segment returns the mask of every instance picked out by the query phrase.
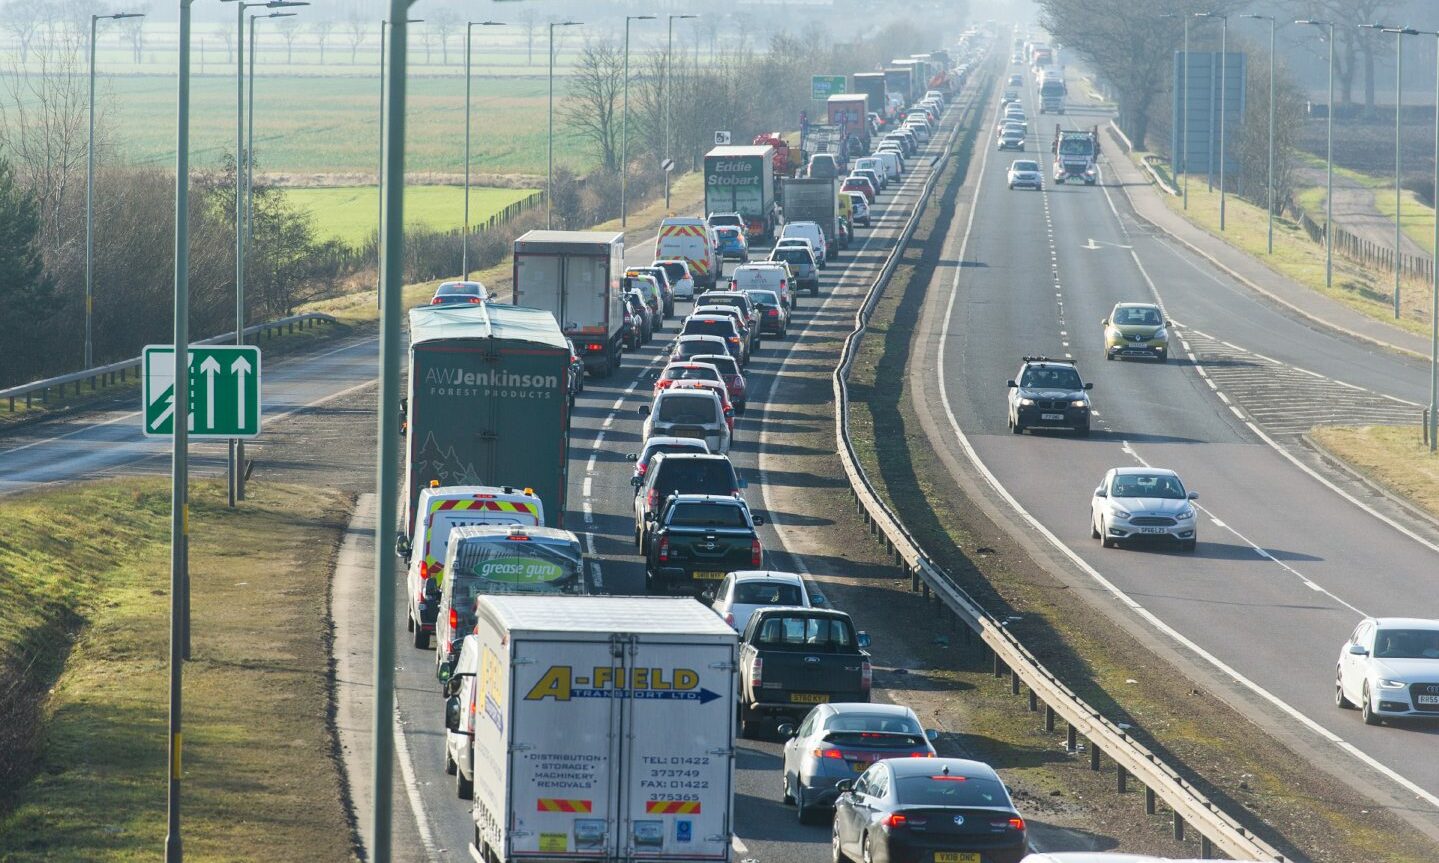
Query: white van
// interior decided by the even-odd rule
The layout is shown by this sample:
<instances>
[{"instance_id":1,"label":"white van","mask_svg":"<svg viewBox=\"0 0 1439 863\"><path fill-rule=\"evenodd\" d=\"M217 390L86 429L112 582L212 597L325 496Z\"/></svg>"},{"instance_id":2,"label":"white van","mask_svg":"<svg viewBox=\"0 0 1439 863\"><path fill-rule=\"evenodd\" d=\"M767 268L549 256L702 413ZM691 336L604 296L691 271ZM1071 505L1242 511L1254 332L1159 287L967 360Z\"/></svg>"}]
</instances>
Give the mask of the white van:
<instances>
[{"instance_id":1,"label":"white van","mask_svg":"<svg viewBox=\"0 0 1439 863\"><path fill-rule=\"evenodd\" d=\"M530 489L521 490L508 487L473 486L433 486L421 490L417 501L414 537L400 539L396 550L408 563L407 583L409 612L407 625L417 649L427 649L435 627L443 578L444 561L451 531L460 527L476 525L511 525L540 526L544 524L544 511L540 498Z\"/></svg>"},{"instance_id":2,"label":"white van","mask_svg":"<svg viewBox=\"0 0 1439 863\"><path fill-rule=\"evenodd\" d=\"M890 150L881 149L874 154L875 158L879 158L892 178L900 178L903 174L903 165L899 154Z\"/></svg>"},{"instance_id":3,"label":"white van","mask_svg":"<svg viewBox=\"0 0 1439 863\"><path fill-rule=\"evenodd\" d=\"M794 238L808 239L815 252L818 267L823 270L827 263L827 247L823 230L817 222L811 221L798 221L788 223L784 226L779 239Z\"/></svg>"},{"instance_id":4,"label":"white van","mask_svg":"<svg viewBox=\"0 0 1439 863\"><path fill-rule=\"evenodd\" d=\"M687 263L694 281L695 289L702 292L713 289L722 273L723 262L718 250L719 246L718 238L705 219L697 217L669 217L661 221L658 233L655 256L656 260L681 259Z\"/></svg>"},{"instance_id":5,"label":"white van","mask_svg":"<svg viewBox=\"0 0 1439 863\"><path fill-rule=\"evenodd\" d=\"M766 262L738 266L731 274L730 290L744 291L754 289L774 291L786 305L787 310L795 308L793 295L795 287L791 282L790 271L784 263Z\"/></svg>"}]
</instances>

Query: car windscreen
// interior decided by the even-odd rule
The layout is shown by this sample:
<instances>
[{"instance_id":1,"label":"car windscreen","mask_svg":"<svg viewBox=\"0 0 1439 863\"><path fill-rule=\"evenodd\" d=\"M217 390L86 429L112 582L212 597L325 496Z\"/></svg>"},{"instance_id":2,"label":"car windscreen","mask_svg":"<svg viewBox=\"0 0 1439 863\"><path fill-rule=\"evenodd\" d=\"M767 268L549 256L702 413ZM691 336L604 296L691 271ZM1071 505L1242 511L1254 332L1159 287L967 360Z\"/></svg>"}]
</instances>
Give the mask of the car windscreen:
<instances>
[{"instance_id":1,"label":"car windscreen","mask_svg":"<svg viewBox=\"0 0 1439 863\"><path fill-rule=\"evenodd\" d=\"M1016 161L1012 166L1012 170L1019 171L1038 172L1039 168L1037 162L1027 161Z\"/></svg>"},{"instance_id":2,"label":"car windscreen","mask_svg":"<svg viewBox=\"0 0 1439 863\"><path fill-rule=\"evenodd\" d=\"M727 354L723 356L703 354L698 354L693 358L699 362L704 362L715 366L722 376L738 376L740 373L737 362L732 356Z\"/></svg>"},{"instance_id":3,"label":"car windscreen","mask_svg":"<svg viewBox=\"0 0 1439 863\"><path fill-rule=\"evenodd\" d=\"M688 275L687 266L681 262L665 262L658 265L660 268L664 269L672 282L680 281Z\"/></svg>"},{"instance_id":4,"label":"car windscreen","mask_svg":"<svg viewBox=\"0 0 1439 863\"><path fill-rule=\"evenodd\" d=\"M681 526L745 529L749 526L745 518L743 510L740 506L716 502L706 503L678 503L673 506L667 524Z\"/></svg>"},{"instance_id":5,"label":"car windscreen","mask_svg":"<svg viewBox=\"0 0 1439 863\"><path fill-rule=\"evenodd\" d=\"M672 357L677 360L693 359L701 355L708 355L727 350L723 342L712 341L708 339L696 339L692 338L680 340L677 344Z\"/></svg>"},{"instance_id":6,"label":"car windscreen","mask_svg":"<svg viewBox=\"0 0 1439 863\"><path fill-rule=\"evenodd\" d=\"M787 606L804 605L802 591L797 584L765 580L763 581L741 581L734 588L734 602L738 604Z\"/></svg>"},{"instance_id":7,"label":"car windscreen","mask_svg":"<svg viewBox=\"0 0 1439 863\"><path fill-rule=\"evenodd\" d=\"M460 283L446 283L439 286L434 296L482 296L483 285Z\"/></svg>"},{"instance_id":8,"label":"car windscreen","mask_svg":"<svg viewBox=\"0 0 1439 863\"><path fill-rule=\"evenodd\" d=\"M1083 387L1079 375L1073 368L1065 367L1031 367L1026 369L1021 378L1020 385L1026 388L1071 390L1078 390Z\"/></svg>"},{"instance_id":9,"label":"car windscreen","mask_svg":"<svg viewBox=\"0 0 1439 863\"><path fill-rule=\"evenodd\" d=\"M795 265L812 266L814 261L811 254L807 249L790 247L791 248L778 247L771 254L772 259L784 261Z\"/></svg>"},{"instance_id":10,"label":"car windscreen","mask_svg":"<svg viewBox=\"0 0 1439 863\"><path fill-rule=\"evenodd\" d=\"M1081 138L1065 138L1061 143L1059 152L1063 155L1091 155L1093 150L1093 144L1091 139L1087 137Z\"/></svg>"},{"instance_id":11,"label":"car windscreen","mask_svg":"<svg viewBox=\"0 0 1439 863\"><path fill-rule=\"evenodd\" d=\"M923 730L915 719L905 715L845 712L832 715L824 723L825 731L858 733L865 732L875 732L923 735Z\"/></svg>"},{"instance_id":12,"label":"car windscreen","mask_svg":"<svg viewBox=\"0 0 1439 863\"><path fill-rule=\"evenodd\" d=\"M1134 307L1116 309L1112 318L1112 322L1117 325L1159 326L1162 319L1158 310L1153 308Z\"/></svg>"},{"instance_id":13,"label":"car windscreen","mask_svg":"<svg viewBox=\"0 0 1439 863\"><path fill-rule=\"evenodd\" d=\"M660 397L656 418L661 422L681 424L713 424L718 422L717 407L711 394L707 393L685 394L676 393Z\"/></svg>"},{"instance_id":14,"label":"car windscreen","mask_svg":"<svg viewBox=\"0 0 1439 863\"><path fill-rule=\"evenodd\" d=\"M1186 492L1176 476L1164 474L1116 474L1113 480L1110 493L1112 498L1135 498L1182 499L1186 497Z\"/></svg>"},{"instance_id":15,"label":"car windscreen","mask_svg":"<svg viewBox=\"0 0 1439 863\"><path fill-rule=\"evenodd\" d=\"M672 443L648 444L638 460L639 464L648 465L656 454L663 453L669 454L674 453L708 453L703 442L693 438L690 442L682 443Z\"/></svg>"},{"instance_id":16,"label":"car windscreen","mask_svg":"<svg viewBox=\"0 0 1439 863\"><path fill-rule=\"evenodd\" d=\"M733 320L727 317L721 318L716 316L703 318L688 318L685 322L681 331L681 335L718 335L722 337L732 336L737 334Z\"/></svg>"},{"instance_id":17,"label":"car windscreen","mask_svg":"<svg viewBox=\"0 0 1439 863\"><path fill-rule=\"evenodd\" d=\"M898 777L895 786L895 798L901 806L973 806L990 807L1011 805L1002 785L992 779L939 774Z\"/></svg>"},{"instance_id":18,"label":"car windscreen","mask_svg":"<svg viewBox=\"0 0 1439 863\"><path fill-rule=\"evenodd\" d=\"M721 381L720 377L716 369L700 365L696 366L686 365L684 366L671 366L666 368L664 372L664 380L702 380Z\"/></svg>"},{"instance_id":19,"label":"car windscreen","mask_svg":"<svg viewBox=\"0 0 1439 863\"><path fill-rule=\"evenodd\" d=\"M734 494L738 484L732 467L726 458L701 458L697 459L665 459L660 462L659 474L655 477L653 488L663 500L673 493L727 495Z\"/></svg>"},{"instance_id":20,"label":"car windscreen","mask_svg":"<svg viewBox=\"0 0 1439 863\"><path fill-rule=\"evenodd\" d=\"M823 649L834 651L853 648L856 642L851 625L846 619L831 617L814 617L803 615L776 614L765 619L758 630L757 642L764 647L774 649L814 650Z\"/></svg>"},{"instance_id":21,"label":"car windscreen","mask_svg":"<svg viewBox=\"0 0 1439 863\"><path fill-rule=\"evenodd\" d=\"M776 307L780 304L777 295L771 291L752 290L748 292L753 302L761 306Z\"/></svg>"},{"instance_id":22,"label":"car windscreen","mask_svg":"<svg viewBox=\"0 0 1439 863\"><path fill-rule=\"evenodd\" d=\"M1376 632L1374 657L1382 659L1439 659L1439 630L1405 629L1393 629L1381 628Z\"/></svg>"}]
</instances>

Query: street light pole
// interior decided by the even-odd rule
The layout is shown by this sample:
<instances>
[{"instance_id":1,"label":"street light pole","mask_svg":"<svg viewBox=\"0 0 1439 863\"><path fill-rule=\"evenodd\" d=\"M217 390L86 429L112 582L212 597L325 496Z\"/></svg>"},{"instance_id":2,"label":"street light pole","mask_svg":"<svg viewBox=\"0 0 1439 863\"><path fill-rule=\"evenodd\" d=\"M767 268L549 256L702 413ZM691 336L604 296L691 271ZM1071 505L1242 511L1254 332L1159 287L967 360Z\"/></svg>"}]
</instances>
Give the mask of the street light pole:
<instances>
[{"instance_id":1,"label":"street light pole","mask_svg":"<svg viewBox=\"0 0 1439 863\"><path fill-rule=\"evenodd\" d=\"M503 26L503 22L487 21L471 22L466 23L465 54L465 130L464 207L462 238L462 271L459 279L465 280L469 279L468 248L470 236L470 185L471 163L471 116L472 34L473 28L477 26ZM495 2L511 2L511 0L495 0Z\"/></svg>"},{"instance_id":2,"label":"street light pole","mask_svg":"<svg viewBox=\"0 0 1439 863\"><path fill-rule=\"evenodd\" d=\"M1430 453L1439 449L1439 219L1435 219L1434 232L1434 254L1431 258L1431 352L1430 399L1427 417L1427 436ZM1436 111L1434 147L1436 188L1439 188L1439 111ZM1436 75L1435 86L1436 104L1439 104L1439 56L1436 56ZM1439 37L1439 31L1418 31L1416 35L1422 35Z\"/></svg>"},{"instance_id":3,"label":"street light pole","mask_svg":"<svg viewBox=\"0 0 1439 863\"><path fill-rule=\"evenodd\" d=\"M670 121L672 97L671 93L672 83L673 48L673 22L678 19L689 19L699 17L691 14L669 14L668 19L668 25L667 46L665 58L664 98L665 136L664 147L665 161L669 162L672 158L671 149L671 126ZM664 170L665 190L665 206L667 210L670 205L670 170Z\"/></svg>"},{"instance_id":4,"label":"street light pole","mask_svg":"<svg viewBox=\"0 0 1439 863\"><path fill-rule=\"evenodd\" d=\"M1221 20L1220 85L1219 114L1219 228L1222 233L1226 227L1226 192L1225 179L1226 129L1227 67L1227 15L1211 12L1194 13L1194 17L1216 19Z\"/></svg>"},{"instance_id":5,"label":"street light pole","mask_svg":"<svg viewBox=\"0 0 1439 863\"><path fill-rule=\"evenodd\" d=\"M1267 194L1267 254L1273 254L1274 179L1274 141L1275 119L1275 43L1276 21L1273 16L1248 14L1241 17L1258 20L1268 20L1270 27L1269 50L1269 91Z\"/></svg>"},{"instance_id":6,"label":"street light pole","mask_svg":"<svg viewBox=\"0 0 1439 863\"><path fill-rule=\"evenodd\" d=\"M1403 37L1407 35L1419 35L1419 31L1412 28L1400 27L1391 27L1379 24L1358 25L1365 29L1373 29L1395 35L1396 41L1395 126L1395 228L1393 312L1395 320L1401 316L1401 304L1402 220L1401 149L1402 77Z\"/></svg>"},{"instance_id":7,"label":"street light pole","mask_svg":"<svg viewBox=\"0 0 1439 863\"><path fill-rule=\"evenodd\" d=\"M1189 31L1190 17L1185 17L1183 24L1183 46L1184 90L1182 98L1182 108L1183 114L1182 125L1181 157L1183 176L1183 208L1187 211L1189 202L1188 189L1189 172L1188 167L1188 127L1189 113L1188 96L1190 89L1189 73L1190 69L1189 62Z\"/></svg>"},{"instance_id":8,"label":"street light pole","mask_svg":"<svg viewBox=\"0 0 1439 863\"><path fill-rule=\"evenodd\" d=\"M382 300L380 296L383 281L383 256L382 252L384 219L386 210L383 178L386 168L385 148L386 120L386 30L391 27L391 19L382 19L380 33L380 57L379 144L379 167L377 175L378 216L377 223L377 308L381 308ZM405 23L422 23L424 19L405 18Z\"/></svg>"},{"instance_id":9,"label":"street light pole","mask_svg":"<svg viewBox=\"0 0 1439 863\"><path fill-rule=\"evenodd\" d=\"M628 164L627 152L628 138L628 95L630 78L629 67L630 41L630 22L634 20L654 20L656 16L650 15L640 15L636 16L626 16L624 34L624 63L623 108L621 154L621 229L627 225L627 186Z\"/></svg>"},{"instance_id":10,"label":"street light pole","mask_svg":"<svg viewBox=\"0 0 1439 863\"><path fill-rule=\"evenodd\" d=\"M96 44L98 21L144 17L144 13L117 13L108 15L91 15L89 50L89 94L87 106L88 131L87 138L86 211L85 288L85 327L83 353L83 369L93 368L93 244L94 130L95 123L94 114L96 67Z\"/></svg>"},{"instance_id":11,"label":"street light pole","mask_svg":"<svg viewBox=\"0 0 1439 863\"><path fill-rule=\"evenodd\" d=\"M553 122L554 70L555 59L554 44L554 29L558 26L577 26L583 22L568 20L560 22L549 22L548 27L548 53L549 57L548 86L548 104L547 159L548 163L546 204L547 228L553 229Z\"/></svg>"},{"instance_id":12,"label":"street light pole","mask_svg":"<svg viewBox=\"0 0 1439 863\"><path fill-rule=\"evenodd\" d=\"M1312 19L1298 19L1293 23L1328 28L1327 40L1329 45L1328 58L1328 91L1326 117L1326 194L1325 237L1325 269L1326 287L1332 287L1333 235L1332 205L1333 197L1333 124L1334 88L1334 22Z\"/></svg>"}]
</instances>

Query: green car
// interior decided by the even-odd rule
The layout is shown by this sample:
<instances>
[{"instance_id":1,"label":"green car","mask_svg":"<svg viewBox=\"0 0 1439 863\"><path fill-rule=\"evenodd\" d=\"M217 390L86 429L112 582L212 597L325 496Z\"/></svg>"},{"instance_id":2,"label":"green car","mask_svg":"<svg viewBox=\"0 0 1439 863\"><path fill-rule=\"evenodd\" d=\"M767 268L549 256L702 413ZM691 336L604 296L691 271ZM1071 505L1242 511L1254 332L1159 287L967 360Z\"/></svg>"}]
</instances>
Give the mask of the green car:
<instances>
[{"instance_id":1,"label":"green car","mask_svg":"<svg viewBox=\"0 0 1439 863\"><path fill-rule=\"evenodd\" d=\"M1162 362L1167 361L1169 350L1168 323L1158 305L1147 303L1122 303L1116 304L1109 316L1103 320L1105 341L1105 360L1113 360L1119 357L1133 357L1152 358Z\"/></svg>"}]
</instances>

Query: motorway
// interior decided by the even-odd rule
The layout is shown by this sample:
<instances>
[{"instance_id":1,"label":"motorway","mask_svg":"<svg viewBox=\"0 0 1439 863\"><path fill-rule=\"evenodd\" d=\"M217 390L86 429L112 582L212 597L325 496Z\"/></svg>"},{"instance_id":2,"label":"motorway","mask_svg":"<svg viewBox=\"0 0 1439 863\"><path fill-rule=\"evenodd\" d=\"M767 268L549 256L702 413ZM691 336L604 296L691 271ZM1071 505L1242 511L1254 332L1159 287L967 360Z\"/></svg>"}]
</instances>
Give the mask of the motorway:
<instances>
[{"instance_id":1,"label":"motorway","mask_svg":"<svg viewBox=\"0 0 1439 863\"><path fill-rule=\"evenodd\" d=\"M893 186L877 201L872 227L862 230L852 246L822 272L820 297L801 296L787 340L767 339L744 371L750 392L747 413L737 420L730 458L749 483L745 496L755 511L778 519L760 530L768 568L807 572L803 559L786 552L785 522L798 520L769 509L768 475L785 475L760 463L771 447L782 451L786 424L784 372L788 363L806 352L796 349L816 327L834 326L825 312L838 305L851 311L875 276L917 202L933 156L941 151L940 134L927 145L925 156L911 159L902 186ZM626 355L621 371L608 380L589 379L574 411L571 432L570 508L565 526L585 539L599 560L601 589L610 594L644 594L643 563L633 544L631 466L624 454L639 449L642 420L636 410L650 401L651 385L646 373L663 367L663 353L690 304L680 303L675 316L647 347ZM396 683L399 725L418 780L415 794L396 794L395 812L411 811L423 826L413 838L419 847L396 847L396 859L462 859L473 830L468 803L457 799L453 780L443 773L443 703L435 676L433 652L411 648L403 617L398 611L394 620L398 654ZM769 861L813 861L829 855L829 827L799 825L793 810L778 801L780 742L738 740L734 821L736 858ZM626 249L629 264L649 263L653 249L647 244ZM960 108L950 106L943 130L952 130ZM766 253L752 249L754 259Z\"/></svg>"},{"instance_id":2,"label":"motorway","mask_svg":"<svg viewBox=\"0 0 1439 863\"><path fill-rule=\"evenodd\" d=\"M1439 567L1439 539L1430 525L1411 525L1364 500L1352 500L1311 465L1300 436L1316 422L1417 422L1419 402L1427 399L1427 366L1294 320L1137 220L1111 171L1097 187L1051 184L1053 116L1039 117L1032 85L1024 95L1033 133L1022 157L985 147L971 221L952 225L945 256L962 262L931 284L911 376L917 409L955 476L978 490L1003 524L1032 537L1056 571L1124 623L1173 648L1243 710L1305 746L1319 765L1381 791L1391 805L1432 833L1439 824L1439 726L1368 727L1333 704L1334 660L1361 615L1439 616L1432 580ZM1159 549L1103 550L1089 532L1090 495L1107 468L1129 464L1174 468L1200 496L1199 548L1194 555ZM1074 357L1085 380L1094 382L1095 432L1088 440L1055 433L1011 434L1007 428L1005 380L1014 377L1023 354ZM1117 301L1159 302L1180 326L1170 363L1104 360L1101 321ZM1040 158L1047 186L1043 192L1007 189L1004 175L1011 158ZM1061 119L1076 129L1107 121L1106 113L1078 108Z\"/></svg>"}]
</instances>

